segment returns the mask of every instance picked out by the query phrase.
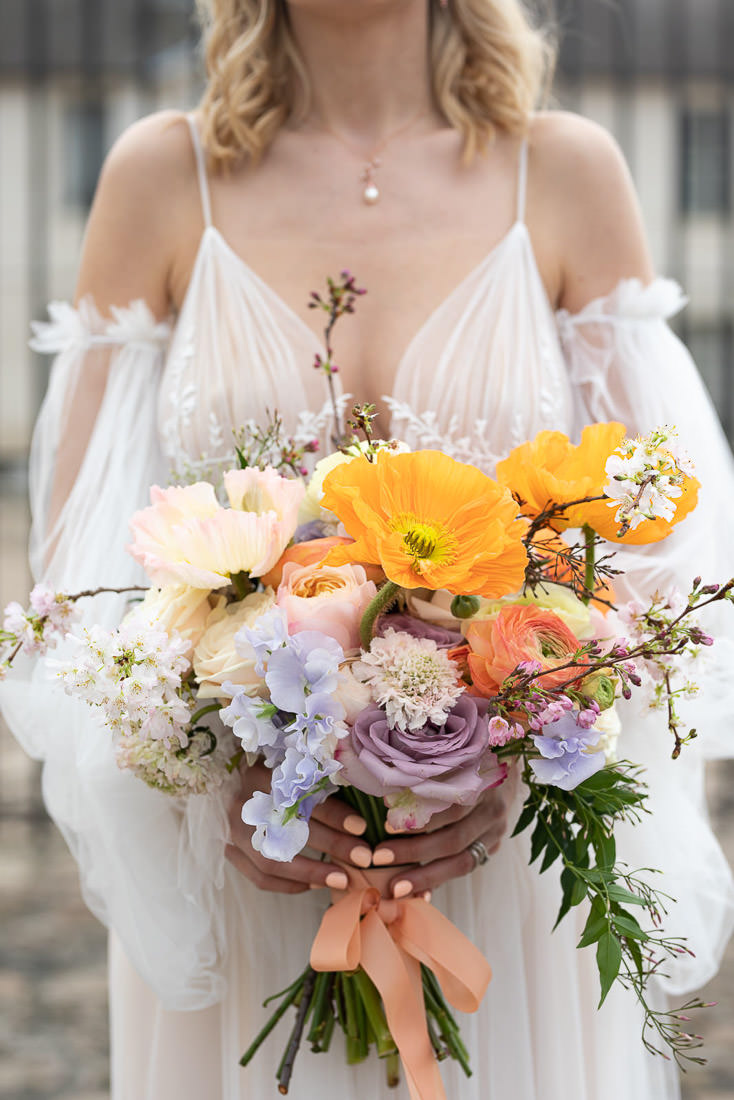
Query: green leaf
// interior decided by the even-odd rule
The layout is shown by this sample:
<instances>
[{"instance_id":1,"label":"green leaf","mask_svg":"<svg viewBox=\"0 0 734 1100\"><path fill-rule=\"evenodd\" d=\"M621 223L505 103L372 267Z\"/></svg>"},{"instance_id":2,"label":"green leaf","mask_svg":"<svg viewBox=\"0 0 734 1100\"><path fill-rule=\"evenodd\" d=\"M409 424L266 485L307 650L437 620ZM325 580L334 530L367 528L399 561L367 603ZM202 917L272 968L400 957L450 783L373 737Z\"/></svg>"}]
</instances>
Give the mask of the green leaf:
<instances>
[{"instance_id":1,"label":"green leaf","mask_svg":"<svg viewBox=\"0 0 734 1100\"><path fill-rule=\"evenodd\" d=\"M614 836L599 834L594 840L593 844L596 857L596 863L598 868L607 869L612 870L616 861L616 844Z\"/></svg>"},{"instance_id":2,"label":"green leaf","mask_svg":"<svg viewBox=\"0 0 734 1100\"><path fill-rule=\"evenodd\" d=\"M643 907L647 907L647 903L645 899L612 882L607 888L607 892L609 899L624 905L632 904Z\"/></svg>"},{"instance_id":3,"label":"green leaf","mask_svg":"<svg viewBox=\"0 0 734 1100\"><path fill-rule=\"evenodd\" d=\"M593 903L585 927L576 948L583 948L597 942L605 932L609 931L610 918L600 898L596 897Z\"/></svg>"},{"instance_id":4,"label":"green leaf","mask_svg":"<svg viewBox=\"0 0 734 1100\"><path fill-rule=\"evenodd\" d=\"M620 914L615 913L612 917L616 934L642 941L646 941L651 937L641 927L635 918L626 913Z\"/></svg>"},{"instance_id":5,"label":"green leaf","mask_svg":"<svg viewBox=\"0 0 734 1100\"><path fill-rule=\"evenodd\" d=\"M539 818L531 838L531 847L530 864L534 863L547 844L547 835L543 819Z\"/></svg>"},{"instance_id":6,"label":"green leaf","mask_svg":"<svg viewBox=\"0 0 734 1100\"><path fill-rule=\"evenodd\" d=\"M540 869L541 873L545 872L555 861L561 854L560 850L553 843L549 843L544 856Z\"/></svg>"},{"instance_id":7,"label":"green leaf","mask_svg":"<svg viewBox=\"0 0 734 1100\"><path fill-rule=\"evenodd\" d=\"M587 897L588 891L586 882L581 878L576 877L570 898L571 906L574 907L578 905Z\"/></svg>"},{"instance_id":8,"label":"green leaf","mask_svg":"<svg viewBox=\"0 0 734 1100\"><path fill-rule=\"evenodd\" d=\"M562 890L562 899L556 919L553 930L557 927L563 918L569 911L571 907L571 899L574 886L577 880L573 872L569 867L565 867L561 874L560 883Z\"/></svg>"},{"instance_id":9,"label":"green leaf","mask_svg":"<svg viewBox=\"0 0 734 1100\"><path fill-rule=\"evenodd\" d=\"M536 809L535 805L526 804L515 826L511 836L514 837L523 832L532 822L535 818L536 814Z\"/></svg>"},{"instance_id":10,"label":"green leaf","mask_svg":"<svg viewBox=\"0 0 734 1100\"><path fill-rule=\"evenodd\" d=\"M599 1008L603 1004L610 989L619 973L622 957L622 951L620 942L617 936L611 932L607 932L599 938L596 954L596 959L600 977L601 995L599 1003Z\"/></svg>"}]
</instances>

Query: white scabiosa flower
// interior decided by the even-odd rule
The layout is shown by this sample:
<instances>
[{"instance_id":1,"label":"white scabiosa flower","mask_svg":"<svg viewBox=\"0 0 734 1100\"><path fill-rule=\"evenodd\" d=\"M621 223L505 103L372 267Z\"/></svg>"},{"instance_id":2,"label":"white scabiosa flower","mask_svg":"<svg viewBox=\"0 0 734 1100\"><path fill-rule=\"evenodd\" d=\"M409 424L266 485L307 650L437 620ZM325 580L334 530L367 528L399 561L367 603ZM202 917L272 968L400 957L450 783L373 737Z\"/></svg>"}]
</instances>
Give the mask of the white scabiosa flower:
<instances>
[{"instance_id":1,"label":"white scabiosa flower","mask_svg":"<svg viewBox=\"0 0 734 1100\"><path fill-rule=\"evenodd\" d=\"M355 676L370 687L375 702L384 708L390 725L404 731L422 729L428 722L441 726L465 689L460 680L457 666L435 642L426 638L418 638L389 628L382 637L373 639L369 650L351 667Z\"/></svg>"}]
</instances>

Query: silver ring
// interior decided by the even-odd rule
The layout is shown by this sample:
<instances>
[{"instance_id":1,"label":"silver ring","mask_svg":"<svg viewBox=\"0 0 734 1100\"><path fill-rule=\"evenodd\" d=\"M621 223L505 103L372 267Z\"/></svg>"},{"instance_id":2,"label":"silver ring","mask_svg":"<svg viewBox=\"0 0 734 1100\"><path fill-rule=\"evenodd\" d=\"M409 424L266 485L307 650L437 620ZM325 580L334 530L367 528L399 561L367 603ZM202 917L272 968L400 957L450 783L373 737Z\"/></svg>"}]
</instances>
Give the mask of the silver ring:
<instances>
[{"instance_id":1,"label":"silver ring","mask_svg":"<svg viewBox=\"0 0 734 1100\"><path fill-rule=\"evenodd\" d=\"M485 844L480 840L476 840L468 846L467 850L471 853L474 863L472 870L476 869L480 866L488 862L490 856Z\"/></svg>"}]
</instances>

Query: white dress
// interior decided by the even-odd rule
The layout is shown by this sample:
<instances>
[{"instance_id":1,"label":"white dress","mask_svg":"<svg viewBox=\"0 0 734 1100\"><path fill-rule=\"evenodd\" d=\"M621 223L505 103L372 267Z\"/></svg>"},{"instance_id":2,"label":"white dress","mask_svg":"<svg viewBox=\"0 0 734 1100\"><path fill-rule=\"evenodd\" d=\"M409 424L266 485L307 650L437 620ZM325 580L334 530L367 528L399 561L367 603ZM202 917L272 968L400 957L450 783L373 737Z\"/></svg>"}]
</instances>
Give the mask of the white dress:
<instances>
[{"instance_id":1,"label":"white dress","mask_svg":"<svg viewBox=\"0 0 734 1100\"><path fill-rule=\"evenodd\" d=\"M180 805L116 769L106 734L86 709L65 696L46 671L22 669L1 687L6 717L28 751L44 761L45 800L80 864L82 887L91 910L111 928L113 1100L262 1100L277 1095L273 1072L288 1030L284 1024L245 1072L238 1058L265 1019L260 1002L302 970L326 900L320 890L290 898L258 892L222 858L226 816L217 798L200 796ZM187 294L174 329L156 323L143 303L134 303L105 322L88 302L77 309L53 303L50 324L37 326L34 346L57 355L35 438L32 466L35 565L66 590L136 582L139 570L125 552L126 518L146 501L149 483L192 467L204 469L227 453L231 429L276 407L294 432L308 436L327 427L323 380L308 368L319 343L303 321L234 253L211 222L206 176L196 142L206 227ZM574 316L552 312L523 219L527 156L522 150L517 219L502 241L425 322L400 363L390 403L393 433L415 446L439 447L492 473L496 458L545 427L576 435L589 420L621 418L632 432L673 420L697 463L704 486L700 508L664 545L632 555L629 588L646 591L677 576L686 585L695 571L718 581L733 573L734 521L715 504L734 489L731 455L691 360L665 321L684 304L679 287L661 278L647 288L630 279ZM493 966L494 978L479 1014L462 1020L475 1075L468 1081L454 1065L443 1069L449 1100L671 1100L678 1095L677 1074L670 1064L646 1054L639 1039L640 1015L633 998L616 989L600 1013L593 952L575 949L584 913L576 910L551 934L559 899L557 873L528 868L528 838L507 839L487 866L436 891L433 900L483 951ZM665 890L679 899L668 917L668 931L687 935L696 957L683 956L656 984L656 999L683 997L714 975L732 925L734 902L730 872L707 822L702 793L702 758L731 750L730 643L724 639L714 652L695 715L702 737L674 764L661 718L633 703L624 708L621 754L648 765L654 816L622 836L622 853L631 865L663 869ZM46 522L53 463L70 396L91 372L107 369L109 379L91 440L64 513L50 531ZM381 1063L347 1069L337 1042L328 1058L301 1050L290 1092L297 1100L404 1099L405 1089L387 1090ZM119 597L86 608L86 617L113 623L121 612Z\"/></svg>"}]
</instances>

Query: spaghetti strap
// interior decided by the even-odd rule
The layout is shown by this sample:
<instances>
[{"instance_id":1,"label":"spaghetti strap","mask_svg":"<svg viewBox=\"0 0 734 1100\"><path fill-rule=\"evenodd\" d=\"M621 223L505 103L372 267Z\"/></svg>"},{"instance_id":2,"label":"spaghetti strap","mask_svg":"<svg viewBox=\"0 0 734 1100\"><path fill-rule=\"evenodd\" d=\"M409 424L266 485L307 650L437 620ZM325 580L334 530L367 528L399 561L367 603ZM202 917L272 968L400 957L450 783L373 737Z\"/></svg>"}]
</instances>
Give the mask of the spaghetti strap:
<instances>
[{"instance_id":1,"label":"spaghetti strap","mask_svg":"<svg viewBox=\"0 0 734 1100\"><path fill-rule=\"evenodd\" d=\"M517 206L516 220L524 224L525 218L527 187L528 163L528 142L527 138L523 138L520 148L519 156L518 175Z\"/></svg>"},{"instance_id":2,"label":"spaghetti strap","mask_svg":"<svg viewBox=\"0 0 734 1100\"><path fill-rule=\"evenodd\" d=\"M186 117L189 125L196 161L203 217L207 229L213 225L211 203L206 166L205 156L195 119L192 113L188 113Z\"/></svg>"}]
</instances>

